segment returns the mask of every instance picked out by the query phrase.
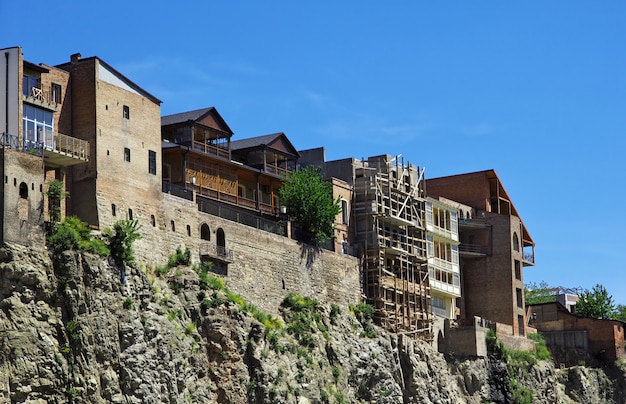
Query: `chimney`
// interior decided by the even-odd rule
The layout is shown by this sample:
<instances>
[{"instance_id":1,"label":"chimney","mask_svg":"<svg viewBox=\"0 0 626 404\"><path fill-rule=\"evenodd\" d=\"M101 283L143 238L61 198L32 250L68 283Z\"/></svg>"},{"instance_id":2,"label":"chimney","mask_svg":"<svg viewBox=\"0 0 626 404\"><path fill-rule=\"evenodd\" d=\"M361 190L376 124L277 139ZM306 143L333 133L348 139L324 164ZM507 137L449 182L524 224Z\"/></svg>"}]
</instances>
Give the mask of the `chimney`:
<instances>
[{"instance_id":1,"label":"chimney","mask_svg":"<svg viewBox=\"0 0 626 404\"><path fill-rule=\"evenodd\" d=\"M72 54L70 58L71 59L71 63L74 63L78 62L81 58L81 54L79 53L74 53L76 54Z\"/></svg>"}]
</instances>

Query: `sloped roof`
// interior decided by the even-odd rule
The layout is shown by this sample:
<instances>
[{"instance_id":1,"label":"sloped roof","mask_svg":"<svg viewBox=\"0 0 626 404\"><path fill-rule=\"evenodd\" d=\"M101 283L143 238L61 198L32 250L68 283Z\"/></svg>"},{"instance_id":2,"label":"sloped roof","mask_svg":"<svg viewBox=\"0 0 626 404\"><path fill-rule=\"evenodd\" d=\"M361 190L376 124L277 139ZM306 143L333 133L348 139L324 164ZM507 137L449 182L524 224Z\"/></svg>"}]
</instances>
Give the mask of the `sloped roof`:
<instances>
[{"instance_id":1,"label":"sloped roof","mask_svg":"<svg viewBox=\"0 0 626 404\"><path fill-rule=\"evenodd\" d=\"M80 54L76 54L80 57L74 63L84 63L90 61L98 61L99 64L104 67L108 70L118 79L126 85L131 88L138 93L144 96L150 100L154 103L159 105L163 102L145 90L129 79L110 65L100 58L96 56L89 57L85 58L81 58ZM71 71L72 62L68 62L54 66L67 71Z\"/></svg>"},{"instance_id":2,"label":"sloped roof","mask_svg":"<svg viewBox=\"0 0 626 404\"><path fill-rule=\"evenodd\" d=\"M218 112L215 107L211 106L211 107L163 116L161 118L161 125L164 126L173 125L188 122L200 123L205 117L211 116L218 124L221 127L213 129L219 129L227 133L232 135L233 132Z\"/></svg>"},{"instance_id":3,"label":"sloped roof","mask_svg":"<svg viewBox=\"0 0 626 404\"><path fill-rule=\"evenodd\" d=\"M496 196L500 199L507 200L510 204L510 213L518 217L522 223L523 233L524 240L529 242L533 245L535 244L513 202L504 187L499 177L494 169L485 170L434 178L426 179L426 187L428 192L431 188L436 188L435 184L440 183L446 183L449 185L455 183L461 184L467 181L478 180L485 183L491 197ZM473 201L466 199L466 188L459 186L452 193L444 192L443 196L455 201L474 207ZM495 195L492 194L492 190L487 181L495 180L497 185L497 190ZM435 194L439 193L435 189Z\"/></svg>"},{"instance_id":4,"label":"sloped roof","mask_svg":"<svg viewBox=\"0 0 626 404\"><path fill-rule=\"evenodd\" d=\"M265 146L272 149L288 153L295 156L300 157L300 154L282 131L278 133L270 134L233 141L231 141L231 151L238 151Z\"/></svg>"}]
</instances>

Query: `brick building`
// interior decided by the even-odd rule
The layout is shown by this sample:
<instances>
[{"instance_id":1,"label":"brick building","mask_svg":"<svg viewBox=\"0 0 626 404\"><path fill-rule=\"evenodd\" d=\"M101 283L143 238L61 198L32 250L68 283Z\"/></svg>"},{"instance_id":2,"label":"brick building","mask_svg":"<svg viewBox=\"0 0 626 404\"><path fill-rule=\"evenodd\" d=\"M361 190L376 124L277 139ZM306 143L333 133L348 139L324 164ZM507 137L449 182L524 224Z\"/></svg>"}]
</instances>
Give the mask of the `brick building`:
<instances>
[{"instance_id":1,"label":"brick building","mask_svg":"<svg viewBox=\"0 0 626 404\"><path fill-rule=\"evenodd\" d=\"M461 209L459 220L460 243L459 250L461 268L462 296L459 300L462 322L472 324L475 317L481 317L490 321L507 325L513 335L525 336L527 323L524 299L523 267L534 265L534 242L498 176L494 170L476 172L430 179L426 179L426 189L429 195L438 195L461 203L472 209Z\"/></svg>"},{"instance_id":2,"label":"brick building","mask_svg":"<svg viewBox=\"0 0 626 404\"><path fill-rule=\"evenodd\" d=\"M87 140L76 136L72 130L71 96L72 86L69 73L61 69L43 64L35 64L24 60L21 47L15 47L0 50L3 59L0 65L0 117L2 136L0 190L0 240L35 246L44 247L44 231L48 202L45 196L47 180L56 179L63 181L73 166L85 166L90 159L90 146Z\"/></svg>"},{"instance_id":3,"label":"brick building","mask_svg":"<svg viewBox=\"0 0 626 404\"><path fill-rule=\"evenodd\" d=\"M551 302L529 306L531 317L530 325L536 328L544 337L557 361L571 365L577 365L580 360L593 360L614 361L620 359L626 359L625 344L625 329L626 323L616 320L600 319L579 317L571 313L565 306L558 302Z\"/></svg>"}]
</instances>

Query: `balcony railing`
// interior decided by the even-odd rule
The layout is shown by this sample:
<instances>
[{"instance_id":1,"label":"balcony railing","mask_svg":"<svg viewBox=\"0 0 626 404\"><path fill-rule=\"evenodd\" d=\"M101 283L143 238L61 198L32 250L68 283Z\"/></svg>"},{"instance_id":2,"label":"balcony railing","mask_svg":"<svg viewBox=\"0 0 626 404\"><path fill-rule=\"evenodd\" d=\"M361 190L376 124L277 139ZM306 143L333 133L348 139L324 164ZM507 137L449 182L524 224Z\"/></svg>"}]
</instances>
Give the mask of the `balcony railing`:
<instances>
[{"instance_id":1,"label":"balcony railing","mask_svg":"<svg viewBox=\"0 0 626 404\"><path fill-rule=\"evenodd\" d=\"M25 89L23 93L23 98L26 102L40 106L52 110L57 110L57 103L51 95L51 92L35 86L31 86L28 90Z\"/></svg>"},{"instance_id":2,"label":"balcony railing","mask_svg":"<svg viewBox=\"0 0 626 404\"><path fill-rule=\"evenodd\" d=\"M207 256L218 259L223 262L229 263L233 263L233 251L225 247L209 243L201 243L199 248L199 252L201 256Z\"/></svg>"},{"instance_id":3,"label":"balcony railing","mask_svg":"<svg viewBox=\"0 0 626 404\"><path fill-rule=\"evenodd\" d=\"M230 157L228 149L224 148L219 145L215 145L202 142L194 141L193 142L193 149L197 151L207 154L213 155L224 158L229 159Z\"/></svg>"},{"instance_id":4,"label":"balcony railing","mask_svg":"<svg viewBox=\"0 0 626 404\"><path fill-rule=\"evenodd\" d=\"M535 259L534 254L533 252L524 252L523 255L523 260L524 262L533 264L535 263Z\"/></svg>"},{"instance_id":5,"label":"balcony railing","mask_svg":"<svg viewBox=\"0 0 626 404\"><path fill-rule=\"evenodd\" d=\"M257 215L243 212L233 207L203 198L198 198L198 207L199 211L217 216L222 218L262 230L285 236L286 232L284 223L280 221L273 221Z\"/></svg>"},{"instance_id":6,"label":"balcony railing","mask_svg":"<svg viewBox=\"0 0 626 404\"><path fill-rule=\"evenodd\" d=\"M466 244L463 243L459 245L459 252L462 253L477 254L482 255L486 255L486 250L482 245Z\"/></svg>"},{"instance_id":7,"label":"balcony railing","mask_svg":"<svg viewBox=\"0 0 626 404\"><path fill-rule=\"evenodd\" d=\"M167 193L178 197L186 199L193 202L193 191L180 186L165 182L162 185L162 189L163 193Z\"/></svg>"},{"instance_id":8,"label":"balcony railing","mask_svg":"<svg viewBox=\"0 0 626 404\"><path fill-rule=\"evenodd\" d=\"M89 142L66 135L50 131L46 131L39 135L40 142L32 138L21 139L17 136L6 133L2 133L2 146L45 157L46 161L61 166L71 165L88 161L90 153Z\"/></svg>"}]
</instances>

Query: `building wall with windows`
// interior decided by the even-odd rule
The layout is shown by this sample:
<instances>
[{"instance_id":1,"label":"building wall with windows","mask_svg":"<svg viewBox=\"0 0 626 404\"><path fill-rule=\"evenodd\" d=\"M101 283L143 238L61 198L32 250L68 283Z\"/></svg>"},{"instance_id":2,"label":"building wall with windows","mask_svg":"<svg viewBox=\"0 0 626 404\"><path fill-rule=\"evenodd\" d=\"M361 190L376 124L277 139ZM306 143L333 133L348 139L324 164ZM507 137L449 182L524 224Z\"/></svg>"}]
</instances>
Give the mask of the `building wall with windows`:
<instances>
[{"instance_id":1,"label":"building wall with windows","mask_svg":"<svg viewBox=\"0 0 626 404\"><path fill-rule=\"evenodd\" d=\"M442 196L471 207L471 212L467 209L460 209L464 218L459 220L460 240L459 250L461 269L462 297L459 301L461 320L471 324L474 317L481 317L490 321L510 325L513 335L526 335L527 322L523 292L523 266L534 265L534 243L510 198L494 170L488 170L479 172L463 174L426 180L426 186L429 194Z\"/></svg>"},{"instance_id":2,"label":"building wall with windows","mask_svg":"<svg viewBox=\"0 0 626 404\"><path fill-rule=\"evenodd\" d=\"M91 159L86 167L76 167L73 173L72 203L72 213L76 214L91 225L102 228L111 226L116 220L134 217L141 209L145 215L149 213L147 206L153 205L161 199L161 165L156 163L161 161L160 101L142 89L97 57L83 58L78 54L74 54L70 62L59 66L72 75L75 135L90 141L92 145ZM131 201L137 206L136 211L131 207L122 209L122 205Z\"/></svg>"},{"instance_id":3,"label":"building wall with windows","mask_svg":"<svg viewBox=\"0 0 626 404\"><path fill-rule=\"evenodd\" d=\"M450 319L456 319L457 312L456 299L461 296L461 287L459 258L458 209L447 202L443 199L428 197L425 203L426 239L429 276L431 290L433 315Z\"/></svg>"}]
</instances>

